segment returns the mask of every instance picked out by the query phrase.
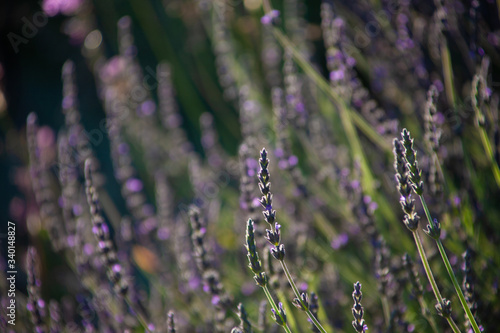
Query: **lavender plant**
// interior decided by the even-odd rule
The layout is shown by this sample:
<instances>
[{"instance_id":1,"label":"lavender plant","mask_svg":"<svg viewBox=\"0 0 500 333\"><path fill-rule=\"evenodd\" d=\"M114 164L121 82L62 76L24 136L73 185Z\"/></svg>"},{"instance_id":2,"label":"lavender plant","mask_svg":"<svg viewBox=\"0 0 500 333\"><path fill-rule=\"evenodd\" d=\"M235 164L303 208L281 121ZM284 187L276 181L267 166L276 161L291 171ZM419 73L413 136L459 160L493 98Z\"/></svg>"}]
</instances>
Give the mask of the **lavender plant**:
<instances>
[{"instance_id":1,"label":"lavender plant","mask_svg":"<svg viewBox=\"0 0 500 333\"><path fill-rule=\"evenodd\" d=\"M352 293L352 297L354 301L354 305L352 309L352 312L355 320L352 323L353 326L357 333L361 333L365 332L368 328L363 317L364 311L361 302L362 298L361 285L358 281L354 285L354 292Z\"/></svg>"},{"instance_id":2,"label":"lavender plant","mask_svg":"<svg viewBox=\"0 0 500 333\"><path fill-rule=\"evenodd\" d=\"M273 246L270 250L273 257L279 261L289 283L295 295L293 302L295 306L306 313L309 318L321 332L326 332L317 319L312 313L309 308L308 297L306 293L300 293L290 273L285 261L285 246L281 242L281 234L280 232L281 226L276 220L276 212L273 208L272 203L272 198L269 167L269 160L267 156L267 152L264 147L260 153L260 157L259 161L260 169L258 174L259 186L260 191L263 195L260 202L264 209L263 212L264 218L270 227L270 229L266 229L266 240ZM286 322L286 317L281 305L278 311L273 309L274 316L277 323L283 326ZM278 312L280 321L276 320Z\"/></svg>"},{"instance_id":3,"label":"lavender plant","mask_svg":"<svg viewBox=\"0 0 500 333\"><path fill-rule=\"evenodd\" d=\"M0 223L0 266L5 273L14 259L17 271L15 287L0 273L0 332L79 332L356 332L389 332L495 332L500 309L498 295L499 189L500 133L498 88L500 36L497 2L403 1L234 1L178 0L105 5L85 0L67 2L44 0L39 9L26 4L8 13L6 47L0 48L0 162L2 182L1 219L16 223ZM16 326L10 325L10 317L11 288L15 288ZM11 246L12 230L15 224L15 244Z\"/></svg>"},{"instance_id":4,"label":"lavender plant","mask_svg":"<svg viewBox=\"0 0 500 333\"><path fill-rule=\"evenodd\" d=\"M423 196L423 183L420 178L420 172L418 168L418 164L416 158L416 153L413 147L413 141L408 131L403 130L402 134L403 144L405 148L405 156L409 170L411 184L415 193L419 195L424 210L429 223L424 231L428 235L435 240L444 263L451 280L454 286L460 301L475 332L479 332L479 328L473 316L469 307L466 303L465 298L454 273L440 238L441 232L440 224L437 219L432 220L430 213Z\"/></svg>"}]
</instances>

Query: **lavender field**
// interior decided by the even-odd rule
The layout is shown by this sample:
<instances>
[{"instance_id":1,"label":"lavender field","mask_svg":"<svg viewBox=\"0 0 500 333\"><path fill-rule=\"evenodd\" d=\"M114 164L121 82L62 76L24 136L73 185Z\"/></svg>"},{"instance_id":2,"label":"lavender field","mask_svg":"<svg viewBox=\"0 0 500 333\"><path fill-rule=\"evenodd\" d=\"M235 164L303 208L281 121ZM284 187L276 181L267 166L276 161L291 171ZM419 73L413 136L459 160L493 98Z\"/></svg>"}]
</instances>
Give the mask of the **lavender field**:
<instances>
[{"instance_id":1,"label":"lavender field","mask_svg":"<svg viewBox=\"0 0 500 333\"><path fill-rule=\"evenodd\" d=\"M414 0L301 1L297 0L66 0L19 1L0 4L0 297L0 332L73 333L110 332L242 332L359 332L498 332L500 261L500 1Z\"/></svg>"}]
</instances>

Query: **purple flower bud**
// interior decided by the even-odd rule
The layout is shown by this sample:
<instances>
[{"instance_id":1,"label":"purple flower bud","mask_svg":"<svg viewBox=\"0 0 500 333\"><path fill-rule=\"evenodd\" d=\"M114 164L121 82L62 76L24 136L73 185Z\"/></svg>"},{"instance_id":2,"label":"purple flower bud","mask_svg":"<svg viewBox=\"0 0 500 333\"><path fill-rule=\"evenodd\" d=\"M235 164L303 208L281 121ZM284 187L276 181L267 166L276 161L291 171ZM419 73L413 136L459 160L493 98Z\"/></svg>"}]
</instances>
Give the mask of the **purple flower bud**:
<instances>
[{"instance_id":1,"label":"purple flower bud","mask_svg":"<svg viewBox=\"0 0 500 333\"><path fill-rule=\"evenodd\" d=\"M140 116L149 116L153 114L156 110L156 104L151 100L147 100L141 104L138 112Z\"/></svg>"},{"instance_id":2,"label":"purple flower bud","mask_svg":"<svg viewBox=\"0 0 500 333\"><path fill-rule=\"evenodd\" d=\"M38 307L43 308L45 307L45 301L42 299L40 299L37 301ZM36 284L40 285L42 284L38 283Z\"/></svg>"},{"instance_id":3,"label":"purple flower bud","mask_svg":"<svg viewBox=\"0 0 500 333\"><path fill-rule=\"evenodd\" d=\"M197 290L200 284L200 279L197 277L191 277L188 282L188 285L191 290ZM205 292L208 292L209 289L205 289L205 284L203 288Z\"/></svg>"},{"instance_id":4,"label":"purple flower bud","mask_svg":"<svg viewBox=\"0 0 500 333\"><path fill-rule=\"evenodd\" d=\"M347 57L346 62L346 64L350 67L354 67L356 64L356 60L352 57Z\"/></svg>"},{"instance_id":5,"label":"purple flower bud","mask_svg":"<svg viewBox=\"0 0 500 333\"><path fill-rule=\"evenodd\" d=\"M130 178L132 179L127 180L126 185L127 189L132 192L138 192L142 190L143 188L143 184L141 180L134 178Z\"/></svg>"},{"instance_id":6,"label":"purple flower bud","mask_svg":"<svg viewBox=\"0 0 500 333\"><path fill-rule=\"evenodd\" d=\"M123 155L128 154L130 150L128 145L125 143L120 143L118 147L118 152Z\"/></svg>"},{"instance_id":7,"label":"purple flower bud","mask_svg":"<svg viewBox=\"0 0 500 333\"><path fill-rule=\"evenodd\" d=\"M261 17L261 23L266 26L271 24L272 20L272 18L268 15L267 14Z\"/></svg>"},{"instance_id":8,"label":"purple flower bud","mask_svg":"<svg viewBox=\"0 0 500 333\"><path fill-rule=\"evenodd\" d=\"M336 82L334 81L339 81L345 78L344 70L342 69L337 69L339 70L335 70L331 72L330 73L330 80Z\"/></svg>"},{"instance_id":9,"label":"purple flower bud","mask_svg":"<svg viewBox=\"0 0 500 333\"><path fill-rule=\"evenodd\" d=\"M169 239L170 235L170 230L166 227L161 227L163 228L159 228L157 232L157 236L159 240L165 240Z\"/></svg>"},{"instance_id":10,"label":"purple flower bud","mask_svg":"<svg viewBox=\"0 0 500 333\"><path fill-rule=\"evenodd\" d=\"M283 170L288 168L289 165L287 160L280 160L278 163L278 167Z\"/></svg>"},{"instance_id":11,"label":"purple flower bud","mask_svg":"<svg viewBox=\"0 0 500 333\"><path fill-rule=\"evenodd\" d=\"M211 303L214 305L218 305L220 301L220 297L216 295L215 294L212 298Z\"/></svg>"},{"instance_id":12,"label":"purple flower bud","mask_svg":"<svg viewBox=\"0 0 500 333\"><path fill-rule=\"evenodd\" d=\"M272 10L270 14L271 19L272 18L276 18L280 16L280 11L278 10Z\"/></svg>"},{"instance_id":13,"label":"purple flower bud","mask_svg":"<svg viewBox=\"0 0 500 333\"><path fill-rule=\"evenodd\" d=\"M91 256L93 254L94 250L93 246L91 245L93 244L86 243L83 247L83 251L86 256Z\"/></svg>"},{"instance_id":14,"label":"purple flower bud","mask_svg":"<svg viewBox=\"0 0 500 333\"><path fill-rule=\"evenodd\" d=\"M258 197L254 197L256 198L253 198L252 202L252 206L255 208L259 207L260 205L260 201Z\"/></svg>"},{"instance_id":15,"label":"purple flower bud","mask_svg":"<svg viewBox=\"0 0 500 333\"><path fill-rule=\"evenodd\" d=\"M83 211L83 209L81 205L79 204L75 204L73 207L73 213L75 216L79 216L82 215Z\"/></svg>"},{"instance_id":16,"label":"purple flower bud","mask_svg":"<svg viewBox=\"0 0 500 333\"><path fill-rule=\"evenodd\" d=\"M40 149L48 148L52 146L55 142L55 134L53 130L49 127L47 126L43 126L38 129L37 136L37 144Z\"/></svg>"}]
</instances>

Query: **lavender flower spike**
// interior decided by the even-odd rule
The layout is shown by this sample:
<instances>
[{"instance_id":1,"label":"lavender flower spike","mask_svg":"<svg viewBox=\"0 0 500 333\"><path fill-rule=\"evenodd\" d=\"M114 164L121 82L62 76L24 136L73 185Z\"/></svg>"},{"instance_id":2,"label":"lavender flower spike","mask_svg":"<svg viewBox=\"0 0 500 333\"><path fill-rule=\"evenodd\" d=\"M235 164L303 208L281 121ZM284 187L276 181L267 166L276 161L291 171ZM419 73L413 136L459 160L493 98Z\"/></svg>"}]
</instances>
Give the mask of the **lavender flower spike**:
<instances>
[{"instance_id":1,"label":"lavender flower spike","mask_svg":"<svg viewBox=\"0 0 500 333\"><path fill-rule=\"evenodd\" d=\"M173 311L169 311L168 313L167 326L167 332L170 333L176 333L175 322L174 316L174 312Z\"/></svg>"},{"instance_id":2,"label":"lavender flower spike","mask_svg":"<svg viewBox=\"0 0 500 333\"><path fill-rule=\"evenodd\" d=\"M107 268L108 272L108 276L118 294L126 297L128 290L128 284L122 273L122 268L118 261L117 255L113 243L110 238L109 229L102 215L99 200L98 194L93 184L92 176L91 172L92 168L92 161L90 158L85 161L85 181L87 200L90 210L91 218L93 226L92 230L98 241L98 249Z\"/></svg>"},{"instance_id":3,"label":"lavender flower spike","mask_svg":"<svg viewBox=\"0 0 500 333\"><path fill-rule=\"evenodd\" d=\"M364 312L363 308L361 304L362 294L361 289L361 285L358 280L354 285L354 291L352 295L354 303L352 310L353 315L355 320L351 323L356 331L356 332L361 333L365 332L368 328L363 317Z\"/></svg>"},{"instance_id":4,"label":"lavender flower spike","mask_svg":"<svg viewBox=\"0 0 500 333\"><path fill-rule=\"evenodd\" d=\"M254 278L257 284L262 287L266 286L268 282L267 276L263 270L262 266L256 247L254 229L254 223L252 219L249 219L247 223L246 240L246 244L245 246L248 252L247 255L249 263L249 267L255 275Z\"/></svg>"},{"instance_id":5,"label":"lavender flower spike","mask_svg":"<svg viewBox=\"0 0 500 333\"><path fill-rule=\"evenodd\" d=\"M271 250L272 255L278 260L283 260L285 256L285 249L283 244L280 244L280 226L276 221L276 212L272 206L272 194L270 190L271 189L270 174L268 169L269 161L266 149L262 148L261 155L259 160L260 168L258 175L259 183L259 188L263 196L260 201L261 204L264 209L263 214L266 222L270 225L270 229L265 230L267 234L265 238L269 241L270 244L274 246Z\"/></svg>"},{"instance_id":6,"label":"lavender flower spike","mask_svg":"<svg viewBox=\"0 0 500 333\"><path fill-rule=\"evenodd\" d=\"M394 166L396 173L396 179L398 183L398 189L401 195L400 202L402 209L405 214L403 222L409 230L413 232L417 230L420 218L416 212L414 199L411 197L412 192L410 182L410 171L405 159L403 144L398 139L394 139L393 143L394 147L394 153L395 161Z\"/></svg>"},{"instance_id":7,"label":"lavender flower spike","mask_svg":"<svg viewBox=\"0 0 500 333\"><path fill-rule=\"evenodd\" d=\"M239 303L238 308L238 316L240 320L240 325L236 328L237 332L238 330L243 333L253 333L251 324L248 319L248 315L242 303Z\"/></svg>"},{"instance_id":8,"label":"lavender flower spike","mask_svg":"<svg viewBox=\"0 0 500 333\"><path fill-rule=\"evenodd\" d=\"M277 324L281 326L285 326L287 325L286 314L285 310L283 309L283 305L280 301L278 305L278 312L273 308L272 310L271 308L273 318L276 322Z\"/></svg>"},{"instance_id":9,"label":"lavender flower spike","mask_svg":"<svg viewBox=\"0 0 500 333\"><path fill-rule=\"evenodd\" d=\"M40 297L40 288L41 284L39 279L39 275L35 265L39 260L36 249L33 247L28 247L27 263L27 267L28 283L27 288L29 297L27 307L31 315L32 322L35 327L35 332L40 333L46 332L45 325L43 321L43 308L45 303Z\"/></svg>"},{"instance_id":10,"label":"lavender flower spike","mask_svg":"<svg viewBox=\"0 0 500 333\"><path fill-rule=\"evenodd\" d=\"M405 149L405 158L407 162L407 166L409 170L409 178L412 185L413 189L417 195L423 195L423 182L421 176L422 172L419 168L416 156L416 151L413 146L413 137L412 139L410 133L407 129L403 129L401 135L402 139L402 143Z\"/></svg>"},{"instance_id":11,"label":"lavender flower spike","mask_svg":"<svg viewBox=\"0 0 500 333\"><path fill-rule=\"evenodd\" d=\"M264 209L263 214L266 222L270 225L270 229L266 229L266 238L273 247L269 250L272 256L279 261L290 285L295 295L294 305L304 311L320 332L326 333L326 331L321 325L317 318L313 315L309 308L309 301L305 293L300 293L295 283L285 262L285 245L280 243L280 225L276 221L276 213L272 206L272 195L270 189L271 188L270 175L268 168L269 162L267 151L264 147L261 151L259 160L260 168L258 175L259 185L260 190L263 195L260 202ZM277 324L287 329L286 316L280 302L280 309L272 308L273 318Z\"/></svg>"}]
</instances>

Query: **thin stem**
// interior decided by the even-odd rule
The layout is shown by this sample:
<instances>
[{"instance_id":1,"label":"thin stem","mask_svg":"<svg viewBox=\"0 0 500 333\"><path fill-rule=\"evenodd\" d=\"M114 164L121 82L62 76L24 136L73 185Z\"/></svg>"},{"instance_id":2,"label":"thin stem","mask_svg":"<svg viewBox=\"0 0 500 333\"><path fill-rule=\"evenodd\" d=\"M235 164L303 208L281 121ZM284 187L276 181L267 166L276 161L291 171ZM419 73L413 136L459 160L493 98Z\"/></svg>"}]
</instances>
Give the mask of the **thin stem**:
<instances>
[{"instance_id":1,"label":"thin stem","mask_svg":"<svg viewBox=\"0 0 500 333\"><path fill-rule=\"evenodd\" d=\"M487 134L484 128L480 126L479 130L483 146L490 160L491 165L495 180L498 186L500 187L500 170L498 164L496 163L492 148Z\"/></svg>"},{"instance_id":2,"label":"thin stem","mask_svg":"<svg viewBox=\"0 0 500 333\"><path fill-rule=\"evenodd\" d=\"M438 173L441 178L441 179L443 182L443 190L446 192L444 193L449 193L448 185L446 181L445 175L440 162L439 157L435 151L432 151L432 158L433 162L437 168L438 169Z\"/></svg>"},{"instance_id":3,"label":"thin stem","mask_svg":"<svg viewBox=\"0 0 500 333\"><path fill-rule=\"evenodd\" d=\"M475 333L480 333L480 330L471 311L466 302L465 298L458 282L452 268L444 248L440 239L436 239L436 243L444 263L447 271L454 286L459 299L462 306L467 315L469 321ZM432 219L427 205L423 196L419 196L423 207L427 217L429 225L433 225Z\"/></svg>"},{"instance_id":4,"label":"thin stem","mask_svg":"<svg viewBox=\"0 0 500 333\"><path fill-rule=\"evenodd\" d=\"M384 316L387 326L388 325L390 324L390 313L388 300L387 296L383 295L382 295L381 299Z\"/></svg>"},{"instance_id":5,"label":"thin stem","mask_svg":"<svg viewBox=\"0 0 500 333\"><path fill-rule=\"evenodd\" d=\"M274 310L276 314L277 315L281 316L278 308L267 286L267 285L261 288L264 290L264 291L268 300L268 301ZM287 324L284 325L283 328L287 333L291 333L291 331Z\"/></svg>"},{"instance_id":6,"label":"thin stem","mask_svg":"<svg viewBox=\"0 0 500 333\"><path fill-rule=\"evenodd\" d=\"M302 305L306 309L305 311L307 315L318 329L319 331L323 333L327 333L327 332L322 326L320 323L311 312L306 305L302 301L299 290L296 286L292 277L284 260L280 260L280 262L291 287L295 295Z\"/></svg>"},{"instance_id":7,"label":"thin stem","mask_svg":"<svg viewBox=\"0 0 500 333\"><path fill-rule=\"evenodd\" d=\"M440 293L429 264L424 250L422 244L420 237L416 230L412 232L414 237L423 266L434 293L435 296L438 303L442 303L443 299ZM449 317L445 317L453 331L456 333L459 333L460 331L457 326L454 322L450 315Z\"/></svg>"},{"instance_id":8,"label":"thin stem","mask_svg":"<svg viewBox=\"0 0 500 333\"><path fill-rule=\"evenodd\" d=\"M455 333L460 333L460 330L457 325L451 318L452 317L448 317L446 318L451 327L454 332Z\"/></svg>"},{"instance_id":9,"label":"thin stem","mask_svg":"<svg viewBox=\"0 0 500 333\"><path fill-rule=\"evenodd\" d=\"M469 320L473 328L475 333L479 333L481 332L470 309L467 304L463 293L457 280L443 246L441 240L437 240L436 242L440 253L442 257L449 275L451 279L454 286L463 308L466 313Z\"/></svg>"},{"instance_id":10,"label":"thin stem","mask_svg":"<svg viewBox=\"0 0 500 333\"><path fill-rule=\"evenodd\" d=\"M422 263L427 276L433 290L435 296L438 303L441 303L443 299L436 283L424 250L422 244L420 237L417 231L413 231L412 233L415 240Z\"/></svg>"},{"instance_id":11,"label":"thin stem","mask_svg":"<svg viewBox=\"0 0 500 333\"><path fill-rule=\"evenodd\" d=\"M482 143L484 149L489 159L496 183L500 188L500 169L496 161L487 132L483 126L480 120L484 117L480 109L476 103L471 103L475 113L476 123L476 127L478 128Z\"/></svg>"},{"instance_id":12,"label":"thin stem","mask_svg":"<svg viewBox=\"0 0 500 333\"><path fill-rule=\"evenodd\" d=\"M448 101L452 107L455 107L456 103L455 90L453 84L453 74L450 54L447 43L446 39L442 35L441 56L443 69L443 73L445 84L445 88Z\"/></svg>"}]
</instances>

